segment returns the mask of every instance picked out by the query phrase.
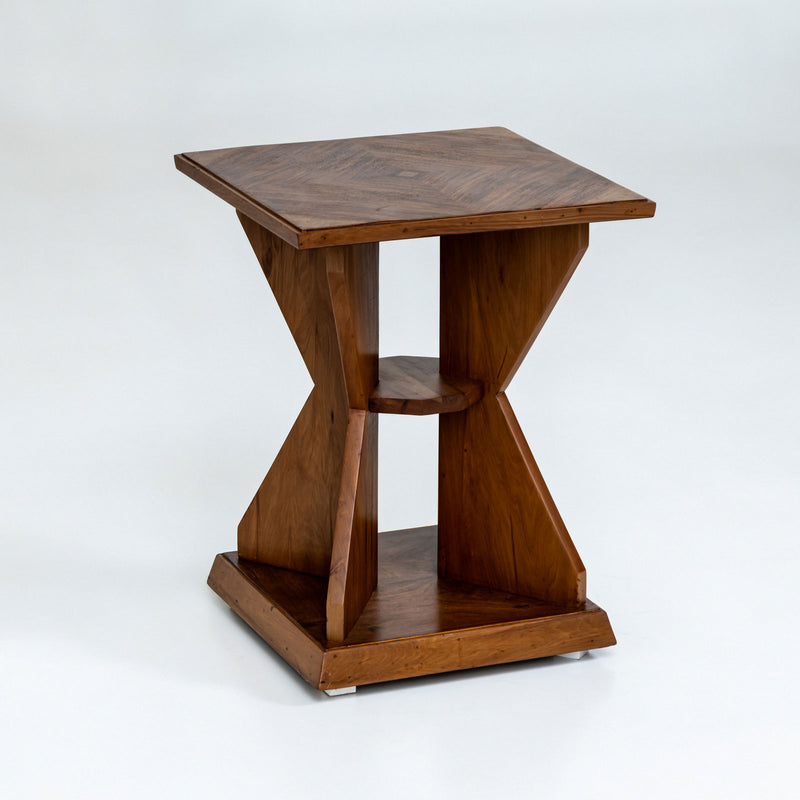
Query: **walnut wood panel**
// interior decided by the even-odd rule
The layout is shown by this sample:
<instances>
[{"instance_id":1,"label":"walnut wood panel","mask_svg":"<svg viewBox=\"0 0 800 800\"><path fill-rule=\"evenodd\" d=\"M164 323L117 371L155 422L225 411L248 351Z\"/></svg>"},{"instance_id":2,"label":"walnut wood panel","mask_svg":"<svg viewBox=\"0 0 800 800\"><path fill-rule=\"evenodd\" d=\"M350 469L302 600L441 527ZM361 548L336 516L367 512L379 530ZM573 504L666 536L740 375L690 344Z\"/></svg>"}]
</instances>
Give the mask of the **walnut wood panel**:
<instances>
[{"instance_id":1,"label":"walnut wood panel","mask_svg":"<svg viewBox=\"0 0 800 800\"><path fill-rule=\"evenodd\" d=\"M586 607L525 620L405 639L396 639L338 649L328 649L323 656L323 664L318 689L328 689L367 684L525 660L610 646L616 643L606 613L587 601Z\"/></svg>"},{"instance_id":2,"label":"walnut wood panel","mask_svg":"<svg viewBox=\"0 0 800 800\"><path fill-rule=\"evenodd\" d=\"M322 576L328 575L348 415L348 402L328 284L324 251L300 253L244 215L238 215L315 385L295 423L243 518L238 528L238 550L242 557Z\"/></svg>"},{"instance_id":3,"label":"walnut wood panel","mask_svg":"<svg viewBox=\"0 0 800 800\"><path fill-rule=\"evenodd\" d=\"M335 531L341 504L342 472L352 404L366 408L366 398L377 377L377 245L361 245L303 253L291 247L243 214L238 214L314 382L314 388L239 526L239 554L245 558L324 577L329 576ZM357 487L344 487L357 495L353 519L357 529L353 544L357 553L347 562L353 565L362 557L373 562L371 569L363 564L354 573L367 584L356 592L357 597L368 594L374 584L376 536L376 435L370 434L360 452L366 463Z\"/></svg>"},{"instance_id":4,"label":"walnut wood panel","mask_svg":"<svg viewBox=\"0 0 800 800\"><path fill-rule=\"evenodd\" d=\"M503 392L512 378L577 265L588 244L588 225L441 237L441 313L440 326L441 370L485 381L487 388L482 400L465 411L440 417L439 458L439 568L441 575L575 607L585 601L585 571Z\"/></svg>"},{"instance_id":5,"label":"walnut wood panel","mask_svg":"<svg viewBox=\"0 0 800 800\"><path fill-rule=\"evenodd\" d=\"M353 247L342 246L326 248L325 252L328 281L344 372L350 408L367 409L369 396L378 381L378 276L379 248L377 242Z\"/></svg>"},{"instance_id":6,"label":"walnut wood panel","mask_svg":"<svg viewBox=\"0 0 800 800\"><path fill-rule=\"evenodd\" d=\"M564 609L555 604L477 585L443 578L437 572L437 526L427 526L422 528L380 534L378 538L380 559L379 583L372 599L345 640L345 644L356 645L386 640L461 630L466 628L543 617Z\"/></svg>"},{"instance_id":7,"label":"walnut wood panel","mask_svg":"<svg viewBox=\"0 0 800 800\"><path fill-rule=\"evenodd\" d=\"M326 603L327 636L330 641L342 641L355 623L376 586L378 565L377 544L377 417L366 410L350 410L335 530Z\"/></svg>"},{"instance_id":8,"label":"walnut wood panel","mask_svg":"<svg viewBox=\"0 0 800 800\"><path fill-rule=\"evenodd\" d=\"M344 642L331 642L326 636L325 612L327 590L325 580L241 559L234 553L218 556L208 583L313 686L329 689L508 662L612 645L616 642L605 612L589 601L575 609L438 577L435 526L379 534L380 561L378 587ZM262 598L260 605L253 598L254 587ZM238 572L240 585L230 576ZM216 576L226 574L224 583Z\"/></svg>"},{"instance_id":9,"label":"walnut wood panel","mask_svg":"<svg viewBox=\"0 0 800 800\"><path fill-rule=\"evenodd\" d=\"M307 248L473 231L535 227L653 216L655 203L506 129L498 127L312 142L232 148L176 155L176 167L297 248Z\"/></svg>"},{"instance_id":10,"label":"walnut wood panel","mask_svg":"<svg viewBox=\"0 0 800 800\"><path fill-rule=\"evenodd\" d=\"M444 376L439 372L439 359L430 357L396 356L379 359L379 381L369 397L369 407L372 412L413 415L423 415L449 413L463 410L479 400L483 394L483 381L465 378Z\"/></svg>"},{"instance_id":11,"label":"walnut wood panel","mask_svg":"<svg viewBox=\"0 0 800 800\"><path fill-rule=\"evenodd\" d=\"M328 280L349 403L348 420L330 567L327 600L327 635L331 640L341 641L355 622L377 583L377 471L378 417L368 411L368 398L378 379L378 244L367 244L354 247L333 247L325 249Z\"/></svg>"},{"instance_id":12,"label":"walnut wood panel","mask_svg":"<svg viewBox=\"0 0 800 800\"><path fill-rule=\"evenodd\" d=\"M575 225L552 228L442 237L440 243L440 367L442 372L486 381L494 392L505 390L525 357L575 270L588 246L589 225Z\"/></svg>"}]
</instances>

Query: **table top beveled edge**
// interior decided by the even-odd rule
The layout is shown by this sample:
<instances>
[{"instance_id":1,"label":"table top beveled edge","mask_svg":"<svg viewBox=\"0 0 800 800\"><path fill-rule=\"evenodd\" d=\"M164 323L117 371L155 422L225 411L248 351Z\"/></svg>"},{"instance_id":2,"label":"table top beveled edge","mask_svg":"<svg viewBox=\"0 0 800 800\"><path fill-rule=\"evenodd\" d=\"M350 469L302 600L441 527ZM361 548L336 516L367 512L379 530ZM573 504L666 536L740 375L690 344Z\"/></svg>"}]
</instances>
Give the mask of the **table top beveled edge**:
<instances>
[{"instance_id":1,"label":"table top beveled edge","mask_svg":"<svg viewBox=\"0 0 800 800\"><path fill-rule=\"evenodd\" d=\"M517 211L495 212L484 214L395 222L381 222L365 223L361 225L299 230L297 249L311 249L321 247L450 235L545 227L629 219L653 218L657 203L644 197L640 200L618 201L609 203L589 204L578 207L562 207Z\"/></svg>"},{"instance_id":2,"label":"table top beveled edge","mask_svg":"<svg viewBox=\"0 0 800 800\"><path fill-rule=\"evenodd\" d=\"M176 168L253 220L297 249L308 249L309 245L302 246L301 241L302 230L270 210L255 202L246 195L191 159L185 154L175 154L174 159Z\"/></svg>"},{"instance_id":3,"label":"table top beveled edge","mask_svg":"<svg viewBox=\"0 0 800 800\"><path fill-rule=\"evenodd\" d=\"M301 250L335 246L468 233L474 233L653 217L656 209L655 202L618 184L618 188L630 194L630 198L577 205L505 210L463 215L370 221L313 227L302 227L262 204L192 158L194 152L175 154L175 164L179 170L294 247ZM501 131L516 139L520 139L561 160L605 180L603 176L525 138L503 126L378 136L355 137L345 141L385 139L399 139L429 134ZM287 146L324 144L341 140L317 140L297 143L283 143ZM222 148L233 150L246 148ZM270 147L283 145L264 145Z\"/></svg>"},{"instance_id":4,"label":"table top beveled edge","mask_svg":"<svg viewBox=\"0 0 800 800\"><path fill-rule=\"evenodd\" d=\"M486 214L416 220L366 223L314 229L302 229L259 204L183 154L177 154L174 159L177 169L298 250L313 249L322 247L469 233L473 233L653 217L656 209L655 202L646 198L570 207L494 212Z\"/></svg>"}]
</instances>

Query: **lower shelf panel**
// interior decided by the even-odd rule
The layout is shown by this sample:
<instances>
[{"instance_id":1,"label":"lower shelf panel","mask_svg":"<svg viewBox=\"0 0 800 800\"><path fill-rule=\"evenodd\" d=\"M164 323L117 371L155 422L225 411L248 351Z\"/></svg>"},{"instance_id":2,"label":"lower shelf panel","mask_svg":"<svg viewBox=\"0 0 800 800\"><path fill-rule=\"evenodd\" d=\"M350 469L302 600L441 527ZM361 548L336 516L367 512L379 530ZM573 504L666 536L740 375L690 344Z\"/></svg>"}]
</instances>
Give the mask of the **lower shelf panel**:
<instances>
[{"instance_id":1,"label":"lower shelf panel","mask_svg":"<svg viewBox=\"0 0 800 800\"><path fill-rule=\"evenodd\" d=\"M440 578L436 574L436 526L379 534L379 585L345 642L329 643L326 638L325 608L327 580L237 558L236 552L217 555L208 580L210 587L314 688L334 689L606 647L617 643L605 612L588 600L581 609L563 608L529 598Z\"/></svg>"}]
</instances>

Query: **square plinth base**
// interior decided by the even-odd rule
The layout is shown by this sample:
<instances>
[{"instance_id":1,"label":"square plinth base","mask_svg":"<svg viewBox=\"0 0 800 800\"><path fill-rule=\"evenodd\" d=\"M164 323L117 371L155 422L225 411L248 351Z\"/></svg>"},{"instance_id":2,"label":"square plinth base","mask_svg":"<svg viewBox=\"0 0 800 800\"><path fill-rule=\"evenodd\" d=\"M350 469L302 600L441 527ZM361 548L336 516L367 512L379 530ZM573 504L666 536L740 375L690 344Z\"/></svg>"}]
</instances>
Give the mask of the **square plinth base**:
<instances>
[{"instance_id":1,"label":"square plinth base","mask_svg":"<svg viewBox=\"0 0 800 800\"><path fill-rule=\"evenodd\" d=\"M326 640L326 580L237 558L236 552L217 555L207 582L212 589L314 688L326 690L536 658L610 646L617 643L605 612L588 600L581 609L566 608L499 591L439 578L436 569L436 526L379 534L379 585L344 643Z\"/></svg>"}]
</instances>

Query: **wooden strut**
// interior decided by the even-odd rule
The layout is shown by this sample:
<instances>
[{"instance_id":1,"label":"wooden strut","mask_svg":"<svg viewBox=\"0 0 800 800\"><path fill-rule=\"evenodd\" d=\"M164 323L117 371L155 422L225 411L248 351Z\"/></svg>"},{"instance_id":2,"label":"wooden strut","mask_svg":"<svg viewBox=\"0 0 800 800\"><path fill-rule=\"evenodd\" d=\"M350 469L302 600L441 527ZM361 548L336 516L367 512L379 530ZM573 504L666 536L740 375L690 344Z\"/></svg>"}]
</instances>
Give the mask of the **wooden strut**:
<instances>
[{"instance_id":1,"label":"wooden strut","mask_svg":"<svg viewBox=\"0 0 800 800\"><path fill-rule=\"evenodd\" d=\"M483 380L486 388L481 401L460 412L439 417L439 575L577 608L586 601L585 569L545 484L504 392L570 279L588 245L588 223L568 226L440 237L440 368L443 373Z\"/></svg>"},{"instance_id":2,"label":"wooden strut","mask_svg":"<svg viewBox=\"0 0 800 800\"><path fill-rule=\"evenodd\" d=\"M342 641L360 614L377 581L377 415L368 410L369 395L378 378L378 243L298 251L241 213L237 213L314 382L314 388L238 527L238 554L243 558L329 578L327 604L327 634L330 641Z\"/></svg>"}]
</instances>

